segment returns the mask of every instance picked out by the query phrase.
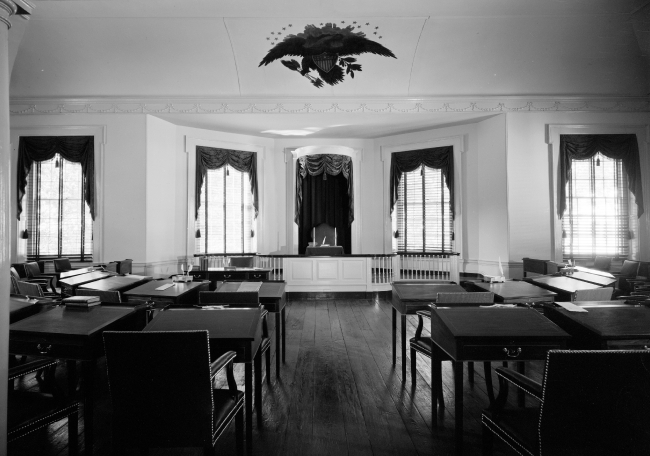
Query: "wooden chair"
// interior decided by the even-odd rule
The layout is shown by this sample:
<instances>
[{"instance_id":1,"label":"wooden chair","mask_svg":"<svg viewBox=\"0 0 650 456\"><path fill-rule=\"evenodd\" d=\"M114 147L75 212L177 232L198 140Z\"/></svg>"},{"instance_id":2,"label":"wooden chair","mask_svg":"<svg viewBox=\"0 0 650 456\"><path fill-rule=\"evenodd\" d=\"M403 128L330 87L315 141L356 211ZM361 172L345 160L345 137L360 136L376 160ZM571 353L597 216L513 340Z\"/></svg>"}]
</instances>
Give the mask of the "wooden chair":
<instances>
[{"instance_id":1,"label":"wooden chair","mask_svg":"<svg viewBox=\"0 0 650 456\"><path fill-rule=\"evenodd\" d=\"M243 415L244 393L237 388L233 372L234 351L229 351L211 363L208 331L127 332L107 331L103 334L109 385L113 410L113 454L123 454L124 448L139 448L143 454L150 448L202 447L204 455L213 455L218 438L234 419L238 454L243 454ZM225 370L228 389L215 389L213 385L217 374Z\"/></svg>"},{"instance_id":2,"label":"wooden chair","mask_svg":"<svg viewBox=\"0 0 650 456\"><path fill-rule=\"evenodd\" d=\"M615 286L617 295L628 294L634 290L633 281L637 278L640 265L640 261L624 260L620 272L613 275L617 278Z\"/></svg>"},{"instance_id":3,"label":"wooden chair","mask_svg":"<svg viewBox=\"0 0 650 456\"><path fill-rule=\"evenodd\" d=\"M529 274L538 275L546 275L547 273L546 265L548 260L535 259L526 257L522 259L523 263L523 278L528 277Z\"/></svg>"},{"instance_id":4,"label":"wooden chair","mask_svg":"<svg viewBox=\"0 0 650 456\"><path fill-rule=\"evenodd\" d=\"M483 455L491 455L495 435L520 454L537 456L572 455L650 455L650 351L582 351L550 350L547 355L543 383L538 383L513 370L502 368L496 369L502 387L494 407L482 413ZM508 382L521 388L540 402L533 407L506 407Z\"/></svg>"},{"instance_id":5,"label":"wooden chair","mask_svg":"<svg viewBox=\"0 0 650 456\"><path fill-rule=\"evenodd\" d=\"M199 294L199 305L222 305L233 308L248 308L260 306L259 296L259 292L229 292L201 291ZM271 383L271 360L270 358L271 354L270 350L271 342L269 334L267 318L268 313L265 309L262 314L262 331L263 329L262 339L259 351L259 355L265 355L267 383Z\"/></svg>"},{"instance_id":6,"label":"wooden chair","mask_svg":"<svg viewBox=\"0 0 650 456\"><path fill-rule=\"evenodd\" d=\"M254 263L254 256L234 256L229 258L230 266L237 267L249 268L253 267Z\"/></svg>"},{"instance_id":7,"label":"wooden chair","mask_svg":"<svg viewBox=\"0 0 650 456\"><path fill-rule=\"evenodd\" d=\"M39 283L35 283L27 282L20 280L16 280L15 284L18 290L18 294L29 297L34 298L49 298L55 300L60 300L61 296L56 293L48 292L44 292L43 289Z\"/></svg>"},{"instance_id":8,"label":"wooden chair","mask_svg":"<svg viewBox=\"0 0 650 456\"><path fill-rule=\"evenodd\" d=\"M79 268L73 268L69 259L70 258L58 258L53 260L54 267L55 273L59 273L73 270Z\"/></svg>"},{"instance_id":9,"label":"wooden chair","mask_svg":"<svg viewBox=\"0 0 650 456\"><path fill-rule=\"evenodd\" d=\"M599 288L580 290L576 290L573 297L573 302L588 301L606 301L611 300L614 289L611 287L603 287Z\"/></svg>"},{"instance_id":10,"label":"wooden chair","mask_svg":"<svg viewBox=\"0 0 650 456\"><path fill-rule=\"evenodd\" d=\"M7 422L7 441L10 449L13 442L27 436L32 436L34 432L67 418L68 454L73 455L78 454L78 419L79 403L61 395L33 391L18 391L11 388L8 393ZM16 366L9 369L8 376L10 386L15 379L22 377L30 373L37 372L56 366L56 360L38 360Z\"/></svg>"},{"instance_id":11,"label":"wooden chair","mask_svg":"<svg viewBox=\"0 0 650 456\"><path fill-rule=\"evenodd\" d=\"M124 275L127 274L131 274L132 272L132 266L133 260L131 259L124 259L126 260L117 261L118 264L117 269L118 274Z\"/></svg>"},{"instance_id":12,"label":"wooden chair","mask_svg":"<svg viewBox=\"0 0 650 456\"><path fill-rule=\"evenodd\" d=\"M45 274L41 272L38 262L29 262L24 264L25 270L27 275L27 279L31 282L35 282L40 281L41 286L45 292L56 292L54 284L54 280L57 275L51 274ZM48 291L48 285L50 289Z\"/></svg>"},{"instance_id":13,"label":"wooden chair","mask_svg":"<svg viewBox=\"0 0 650 456\"><path fill-rule=\"evenodd\" d=\"M418 325L414 337L410 339L411 376L412 384L416 385L417 362L417 358L416 354L419 353L429 358L432 358L433 342L431 337L422 337L422 333L424 321L423 318L430 318L430 312L426 311L417 311L418 319ZM494 302L494 293L490 292L468 292L466 293L437 293L436 303L435 307L458 307L471 306L485 304L490 304ZM469 376L473 376L473 363L468 363ZM440 390L439 400L441 401L441 407L445 407L442 403L442 391ZM438 383L442 386L442 381Z\"/></svg>"},{"instance_id":14,"label":"wooden chair","mask_svg":"<svg viewBox=\"0 0 650 456\"><path fill-rule=\"evenodd\" d=\"M601 271L608 272L610 271L612 258L611 257L597 256L596 255L594 262L593 269L599 270Z\"/></svg>"},{"instance_id":15,"label":"wooden chair","mask_svg":"<svg viewBox=\"0 0 650 456\"><path fill-rule=\"evenodd\" d=\"M50 291L47 286L52 284L52 280L53 279L20 277L20 276L16 269L12 266L10 269L10 273L12 285L18 291L18 287L15 281L28 282L26 283L38 284L42 288L44 292L55 293L56 291L53 287ZM16 293L20 294L20 292L16 291Z\"/></svg>"}]
</instances>

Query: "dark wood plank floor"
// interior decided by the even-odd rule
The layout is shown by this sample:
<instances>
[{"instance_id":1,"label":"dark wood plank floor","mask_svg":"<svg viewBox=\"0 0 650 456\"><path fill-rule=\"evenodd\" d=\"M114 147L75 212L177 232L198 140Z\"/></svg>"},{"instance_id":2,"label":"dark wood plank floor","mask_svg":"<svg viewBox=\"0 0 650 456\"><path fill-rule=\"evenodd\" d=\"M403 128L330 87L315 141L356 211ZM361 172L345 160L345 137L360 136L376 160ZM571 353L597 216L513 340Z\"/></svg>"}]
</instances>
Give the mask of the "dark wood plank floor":
<instances>
[{"instance_id":1,"label":"dark wood plank floor","mask_svg":"<svg viewBox=\"0 0 650 456\"><path fill-rule=\"evenodd\" d=\"M279 381L275 376L275 360L272 359L272 377L270 386L264 380L263 393L263 418L261 424L254 418L253 455L453 455L454 410L453 377L450 363L443 363L443 377L446 408L439 415L438 426L432 430L431 417L430 364L426 358L417 356L417 385L413 387L410 380L410 363L407 358L407 380L401 378L401 361L398 354L398 366L392 366L391 338L391 306L389 301L377 298L369 300L310 300L289 302L287 309L287 337L286 358ZM481 426L480 412L488 403L482 367L477 365L474 382L470 383L465 375L464 406L465 454L480 455ZM104 361L99 361L97 371L97 388L95 418L96 428L94 456L111 455L111 409ZM10 455L67 455L67 427L63 421L10 447ZM233 426L219 441L217 455L236 455ZM150 455L201 455L200 449L152 450ZM534 378L541 378L541 363L528 363L527 370ZM36 381L27 377L16 386L27 389L36 387ZM409 317L407 340L414 334L417 317ZM235 368L239 385L243 389L243 365ZM497 443L495 455L509 454L507 447ZM60 366L60 382L64 386L64 368ZM514 392L509 399L514 402Z\"/></svg>"}]
</instances>

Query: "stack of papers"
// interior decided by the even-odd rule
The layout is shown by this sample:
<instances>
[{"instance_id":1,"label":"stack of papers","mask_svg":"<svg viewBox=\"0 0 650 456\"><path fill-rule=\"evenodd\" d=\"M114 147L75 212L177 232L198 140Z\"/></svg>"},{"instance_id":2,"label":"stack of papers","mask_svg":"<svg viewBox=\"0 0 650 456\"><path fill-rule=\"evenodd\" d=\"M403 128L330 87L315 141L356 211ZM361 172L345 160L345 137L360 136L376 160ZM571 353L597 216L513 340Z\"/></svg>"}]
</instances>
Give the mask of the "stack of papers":
<instances>
[{"instance_id":1,"label":"stack of papers","mask_svg":"<svg viewBox=\"0 0 650 456\"><path fill-rule=\"evenodd\" d=\"M262 282L242 282L237 290L237 292L257 292L261 289Z\"/></svg>"}]
</instances>

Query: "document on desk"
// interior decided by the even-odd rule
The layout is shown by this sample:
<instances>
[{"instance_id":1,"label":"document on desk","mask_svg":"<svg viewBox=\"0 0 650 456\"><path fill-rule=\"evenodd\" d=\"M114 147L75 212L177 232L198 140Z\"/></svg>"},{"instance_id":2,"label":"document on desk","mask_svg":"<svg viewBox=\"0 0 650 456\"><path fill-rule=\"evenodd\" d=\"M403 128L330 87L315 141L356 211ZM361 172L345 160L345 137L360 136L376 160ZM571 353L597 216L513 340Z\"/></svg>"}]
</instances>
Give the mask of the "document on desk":
<instances>
[{"instance_id":1,"label":"document on desk","mask_svg":"<svg viewBox=\"0 0 650 456\"><path fill-rule=\"evenodd\" d=\"M568 302L556 302L556 304L567 310L571 312L588 312L587 310L572 303Z\"/></svg>"},{"instance_id":2,"label":"document on desk","mask_svg":"<svg viewBox=\"0 0 650 456\"><path fill-rule=\"evenodd\" d=\"M238 286L237 292L258 292L262 286L262 282L242 282L239 287Z\"/></svg>"},{"instance_id":3,"label":"document on desk","mask_svg":"<svg viewBox=\"0 0 650 456\"><path fill-rule=\"evenodd\" d=\"M170 284L165 284L154 289L157 290L165 290L169 288L174 286L176 284L172 283L168 283Z\"/></svg>"}]
</instances>

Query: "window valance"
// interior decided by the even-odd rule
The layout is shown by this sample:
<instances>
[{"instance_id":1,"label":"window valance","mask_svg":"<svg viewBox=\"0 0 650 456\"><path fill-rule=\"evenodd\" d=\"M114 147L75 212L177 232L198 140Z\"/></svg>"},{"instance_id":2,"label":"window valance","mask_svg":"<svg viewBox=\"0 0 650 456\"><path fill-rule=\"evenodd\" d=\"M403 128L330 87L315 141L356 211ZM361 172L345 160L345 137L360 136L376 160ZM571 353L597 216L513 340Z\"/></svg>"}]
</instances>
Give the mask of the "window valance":
<instances>
[{"instance_id":1,"label":"window valance","mask_svg":"<svg viewBox=\"0 0 650 456\"><path fill-rule=\"evenodd\" d=\"M27 184L27 179L33 163L46 161L51 159L58 153L66 160L81 164L84 190L84 198L89 207L91 218L95 220L95 199L94 140L94 136L33 136L29 137L20 137L19 144L17 174L17 215L19 221L22 210L22 201Z\"/></svg>"},{"instance_id":2,"label":"window valance","mask_svg":"<svg viewBox=\"0 0 650 456\"><path fill-rule=\"evenodd\" d=\"M454 217L454 183L453 178L454 174L453 161L453 146L443 146L445 147L430 148L411 151L397 152L391 154L390 180L390 212L392 213L398 198L398 189L400 181L404 172L410 172L415 170L422 165L432 168L442 170L445 179L445 183L449 191L450 199L450 209L452 217Z\"/></svg>"},{"instance_id":3,"label":"window valance","mask_svg":"<svg viewBox=\"0 0 650 456\"><path fill-rule=\"evenodd\" d=\"M560 135L559 165L558 216L562 218L566 209L566 185L571 179L571 160L583 160L591 158L599 152L610 158L622 160L623 167L627 175L630 192L635 196L636 202L638 208L637 213L639 217L644 213L641 171L637 139L635 134L614 134L610 135L596 134L594 135Z\"/></svg>"},{"instance_id":4,"label":"window valance","mask_svg":"<svg viewBox=\"0 0 650 456\"><path fill-rule=\"evenodd\" d=\"M231 166L238 171L248 173L253 199L253 205L255 213L255 218L257 218L259 211L258 186L257 183L257 156L255 152L248 152L215 148L201 146L197 146L196 151L195 207L195 221L198 217L198 213L200 206L200 197L205 175L208 169L218 169L226 165Z\"/></svg>"},{"instance_id":5,"label":"window valance","mask_svg":"<svg viewBox=\"0 0 650 456\"><path fill-rule=\"evenodd\" d=\"M349 202L348 225L351 225L354 220L353 172L352 161L349 156L334 154L316 154L312 155L308 155L298 158L296 166L296 187L295 216L294 220L297 225L300 225L300 213L302 205L302 181L307 175L316 176L322 174L325 181L328 175L335 176L341 173L347 180L347 187Z\"/></svg>"}]
</instances>

